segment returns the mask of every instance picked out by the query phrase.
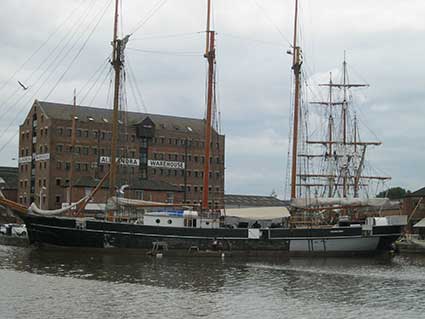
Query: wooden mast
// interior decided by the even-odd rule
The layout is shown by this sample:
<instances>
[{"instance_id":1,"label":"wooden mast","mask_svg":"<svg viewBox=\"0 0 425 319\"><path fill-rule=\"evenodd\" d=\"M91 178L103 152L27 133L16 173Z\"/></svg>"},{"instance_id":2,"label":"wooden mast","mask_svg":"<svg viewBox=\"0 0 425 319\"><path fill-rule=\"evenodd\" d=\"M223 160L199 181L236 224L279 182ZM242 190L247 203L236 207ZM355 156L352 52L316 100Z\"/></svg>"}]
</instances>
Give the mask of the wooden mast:
<instances>
[{"instance_id":1,"label":"wooden mast","mask_svg":"<svg viewBox=\"0 0 425 319\"><path fill-rule=\"evenodd\" d=\"M116 166L117 148L118 125L119 107L120 83L120 74L122 62L121 59L121 41L118 40L118 16L119 0L115 0L114 30L112 43L113 47L112 58L112 63L115 72L114 93L113 111L112 128L111 154L110 161L109 191L109 196L115 196L116 176L117 164Z\"/></svg>"},{"instance_id":2,"label":"wooden mast","mask_svg":"<svg viewBox=\"0 0 425 319\"><path fill-rule=\"evenodd\" d=\"M333 101L332 90L332 86L329 86L329 120L328 118L329 124L329 129L328 136L329 144L328 148L329 152L328 155L328 159L333 159L333 143L332 145L333 137L333 115L332 117L333 112L332 105ZM334 180L333 178L329 178L329 185L328 196L332 198L332 194L334 185ZM332 84L332 72L330 72L330 76L329 83Z\"/></svg>"},{"instance_id":3,"label":"wooden mast","mask_svg":"<svg viewBox=\"0 0 425 319\"><path fill-rule=\"evenodd\" d=\"M343 92L344 92L342 109L343 131L343 142L344 146L346 145L347 141L347 90L346 69L346 65L345 52L344 52L343 73ZM347 193L348 189L347 182L348 166L347 168L344 172L343 177L343 197L347 197Z\"/></svg>"},{"instance_id":4,"label":"wooden mast","mask_svg":"<svg viewBox=\"0 0 425 319\"><path fill-rule=\"evenodd\" d=\"M332 86L329 86L329 117L328 121L329 129L328 135L329 147L328 145L329 152L329 156L332 156L333 151L332 146L333 137L332 130L333 119L332 114L332 90ZM332 72L330 72L330 78L329 83L332 84Z\"/></svg>"},{"instance_id":5,"label":"wooden mast","mask_svg":"<svg viewBox=\"0 0 425 319\"><path fill-rule=\"evenodd\" d=\"M208 201L209 195L209 181L210 159L210 154L211 150L210 146L211 142L212 118L212 107L214 91L214 87L215 59L215 32L210 29L211 4L211 0L208 0L207 7L207 19L206 42L206 48L204 57L208 60L208 77L207 100L207 109L205 127L205 154L204 161L203 184L202 209L206 211L209 207Z\"/></svg>"},{"instance_id":6,"label":"wooden mast","mask_svg":"<svg viewBox=\"0 0 425 319\"><path fill-rule=\"evenodd\" d=\"M73 105L72 110L72 117L71 148L71 159L69 177L69 196L68 201L70 206L72 203L73 183L74 161L75 155L76 133L77 120L76 109L76 90L74 89Z\"/></svg>"},{"instance_id":7,"label":"wooden mast","mask_svg":"<svg viewBox=\"0 0 425 319\"><path fill-rule=\"evenodd\" d=\"M298 136L299 116L300 85L301 66L300 55L300 49L297 45L297 35L298 13L298 0L295 0L295 11L294 26L293 49L293 63L292 68L294 72L295 80L294 105L293 131L292 150L292 162L291 185L291 199L296 199L296 189L297 167Z\"/></svg>"},{"instance_id":8,"label":"wooden mast","mask_svg":"<svg viewBox=\"0 0 425 319\"><path fill-rule=\"evenodd\" d=\"M354 118L354 152L357 153L357 117L355 113Z\"/></svg>"}]
</instances>

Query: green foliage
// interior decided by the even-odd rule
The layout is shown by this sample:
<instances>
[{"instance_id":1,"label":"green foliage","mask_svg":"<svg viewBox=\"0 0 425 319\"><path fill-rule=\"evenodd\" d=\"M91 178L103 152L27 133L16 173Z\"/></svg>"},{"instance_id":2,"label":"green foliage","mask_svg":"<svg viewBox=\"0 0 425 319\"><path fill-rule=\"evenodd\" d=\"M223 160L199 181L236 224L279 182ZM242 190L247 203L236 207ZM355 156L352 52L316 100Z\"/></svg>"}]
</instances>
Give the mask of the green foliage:
<instances>
[{"instance_id":1,"label":"green foliage","mask_svg":"<svg viewBox=\"0 0 425 319\"><path fill-rule=\"evenodd\" d=\"M383 198L386 197L392 200L395 199L399 199L404 198L404 196L408 193L410 193L411 192L400 187L392 187L394 188L390 188L377 194L377 197Z\"/></svg>"}]
</instances>

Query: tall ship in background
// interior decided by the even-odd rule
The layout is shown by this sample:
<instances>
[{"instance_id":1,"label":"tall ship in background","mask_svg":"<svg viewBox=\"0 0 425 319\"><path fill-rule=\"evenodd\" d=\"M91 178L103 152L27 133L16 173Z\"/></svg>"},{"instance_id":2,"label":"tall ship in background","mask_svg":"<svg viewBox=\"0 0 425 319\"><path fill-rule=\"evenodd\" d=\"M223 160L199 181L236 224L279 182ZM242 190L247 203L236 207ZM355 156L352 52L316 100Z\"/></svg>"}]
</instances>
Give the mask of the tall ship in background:
<instances>
[{"instance_id":1,"label":"tall ship in background","mask_svg":"<svg viewBox=\"0 0 425 319\"><path fill-rule=\"evenodd\" d=\"M368 174L366 156L368 147L380 145L380 142L370 142L362 141L359 128L357 115L353 109L351 89L365 87L369 85L350 83L347 70L347 63L344 56L342 80L334 82L331 72L328 83L318 84L327 89L327 100L305 103L301 97L304 93L302 65L302 49L297 43L298 31L298 0L295 0L293 51L287 52L293 55L294 88L291 165L290 175L291 221L293 228L290 237L290 251L295 254L348 254L369 253L390 250L401 233L406 222L405 216L380 217L381 209L390 202L387 198L375 198L380 189L372 187L375 182L381 183L390 179L390 177ZM371 217L361 213L372 211ZM312 111L308 104L317 109Z\"/></svg>"},{"instance_id":2,"label":"tall ship in background","mask_svg":"<svg viewBox=\"0 0 425 319\"><path fill-rule=\"evenodd\" d=\"M297 43L298 23L298 0L295 1L294 38L291 53L293 57L294 86L291 198L291 223L286 220L283 212L278 223L251 222L243 225L230 223L228 217L208 208L209 160L204 162L202 207L197 211L185 206L123 198L117 190L126 186L118 184L117 168L123 155L118 152L120 115L119 103L121 99L121 73L124 66L123 54L129 37L117 38L119 1L116 0L112 62L115 73L113 123L110 169L91 193L72 205L53 211L42 210L33 204L30 208L0 198L0 203L14 210L26 223L30 242L34 244L76 247L111 248L132 248L154 252L161 250L183 254L216 251L231 254L258 255L305 254L332 255L369 254L390 250L394 242L400 235L404 224L403 217L369 217L361 223L352 223L349 216L366 207L382 207L386 199L365 198L366 181L375 179L365 175L364 167L367 143L360 141L357 124L353 125L354 137L350 137L348 90L356 85L348 83L345 70L342 84L326 83L330 93L328 101L317 103L325 110L326 120L327 135L318 140L312 140L303 123L307 120L301 100L302 52ZM208 1L205 57L208 61L207 94L207 108L205 120L205 160L211 157L211 135L215 96L215 32L211 30L211 0ZM109 199L103 219L84 216L84 207L108 179ZM345 99L333 101L335 89L343 89ZM134 220L125 217L138 209L142 214ZM322 170L317 172L312 162L321 160ZM324 148L317 153L309 146L318 145ZM260 207L256 213L259 220L264 213ZM338 132L342 127L343 135Z\"/></svg>"}]
</instances>

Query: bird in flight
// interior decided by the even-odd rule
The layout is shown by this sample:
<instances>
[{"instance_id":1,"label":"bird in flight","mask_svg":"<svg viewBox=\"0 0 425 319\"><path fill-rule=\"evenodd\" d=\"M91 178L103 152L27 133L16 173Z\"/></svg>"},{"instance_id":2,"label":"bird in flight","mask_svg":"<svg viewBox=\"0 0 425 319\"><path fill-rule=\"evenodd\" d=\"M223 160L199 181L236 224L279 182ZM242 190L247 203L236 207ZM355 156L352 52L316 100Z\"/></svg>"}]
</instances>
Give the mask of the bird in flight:
<instances>
[{"instance_id":1,"label":"bird in flight","mask_svg":"<svg viewBox=\"0 0 425 319\"><path fill-rule=\"evenodd\" d=\"M22 82L18 81L19 85L24 89L22 90L26 90L30 87L24 85Z\"/></svg>"}]
</instances>

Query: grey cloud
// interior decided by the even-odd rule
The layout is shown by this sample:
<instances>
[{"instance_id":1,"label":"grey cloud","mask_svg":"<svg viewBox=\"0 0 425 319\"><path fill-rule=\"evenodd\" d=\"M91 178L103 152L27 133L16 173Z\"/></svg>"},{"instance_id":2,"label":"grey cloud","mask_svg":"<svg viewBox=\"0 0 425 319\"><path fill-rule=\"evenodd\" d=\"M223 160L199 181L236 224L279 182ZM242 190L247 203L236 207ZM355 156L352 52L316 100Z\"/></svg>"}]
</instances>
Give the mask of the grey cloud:
<instances>
[{"instance_id":1,"label":"grey cloud","mask_svg":"<svg viewBox=\"0 0 425 319\"><path fill-rule=\"evenodd\" d=\"M302 36L306 70L312 73L325 73L338 67L342 61L343 51L347 50L349 60L354 70L371 84L364 107L367 123L384 143L383 147L375 149L371 154L371 162L393 176L393 184L413 188L422 186L425 175L422 171L424 131L422 121L425 111L424 107L423 32L422 20L417 18L425 11L423 1L327 1L303 1L301 10ZM287 144L270 145L276 149L259 152L254 143L262 143L258 136L264 136L271 130L283 140L287 140L290 103L290 57L285 54L288 44L275 30L274 23L283 33L285 38L291 39L292 17L292 1L269 0L261 2L269 17L265 17L253 1L231 0L215 0L215 26L218 33L217 62L219 74L219 98L225 133L229 141L237 141L243 138L252 139L252 151L248 154L238 150L237 145L227 151L227 190L236 193L251 193L268 194L275 188L282 195L285 175ZM129 47L161 51L198 52L198 56L174 56L170 54L142 53L128 50L128 56L149 111L184 116L202 117L204 112L205 62L203 57L204 35L195 33L205 30L205 2L197 0L170 1L139 31L135 33ZM88 2L80 0L13 1L7 0L2 5L0 16L2 59L0 63L0 86L31 53L77 5L88 6ZM78 60L49 99L59 102L70 102L73 87L81 88L109 54L112 28L110 10ZM156 1L124 1L124 27L128 30L143 18ZM36 98L44 98L70 60L66 59L54 72L53 76ZM1 153L2 164L12 164L17 152L17 139ZM147 35L194 33L190 36L148 40ZM26 77L44 56L45 52L23 70L22 77ZM107 84L93 104L105 107ZM0 102L15 88L12 81L0 95ZM128 88L130 109L139 110ZM95 4L99 9L106 4L107 0L97 0ZM63 32L45 48L51 50ZM25 99L26 105L18 106L28 110L31 104L29 99ZM15 125L15 130L25 115L23 111ZM1 136L0 143L4 143L8 136ZM9 124L3 119L0 128ZM8 122L15 115L7 115Z\"/></svg>"}]
</instances>

